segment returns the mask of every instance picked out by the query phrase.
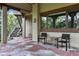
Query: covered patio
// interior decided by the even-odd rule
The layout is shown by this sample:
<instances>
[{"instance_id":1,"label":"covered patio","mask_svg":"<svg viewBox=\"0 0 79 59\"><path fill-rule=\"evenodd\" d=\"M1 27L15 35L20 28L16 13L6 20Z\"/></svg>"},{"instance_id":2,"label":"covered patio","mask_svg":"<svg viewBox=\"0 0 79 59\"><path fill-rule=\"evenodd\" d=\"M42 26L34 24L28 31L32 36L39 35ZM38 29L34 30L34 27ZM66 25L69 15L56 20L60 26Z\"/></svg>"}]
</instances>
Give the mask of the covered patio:
<instances>
[{"instance_id":1,"label":"covered patio","mask_svg":"<svg viewBox=\"0 0 79 59\"><path fill-rule=\"evenodd\" d=\"M0 46L0 56L79 56L79 4L67 3L44 3L46 4L42 3L41 4L35 3L36 4L28 3L0 3L0 18L1 26L0 30L1 29L0 33L1 31ZM69 49L66 51L64 46L62 47L57 48L57 43L55 39L55 38L63 36L61 35L64 34L70 34L70 49ZM14 16L17 21L15 20L14 25L13 23L13 27L11 31L10 33L8 27L11 26L7 24L8 22L8 14L11 10L12 11ZM47 33L47 39L45 44L44 45L43 41L38 43L38 38L41 33ZM18 23L18 25L16 24L15 23ZM59 45L61 45L60 43Z\"/></svg>"},{"instance_id":2,"label":"covered patio","mask_svg":"<svg viewBox=\"0 0 79 59\"><path fill-rule=\"evenodd\" d=\"M60 48L59 49L54 46L46 44L47 45L45 45L41 43L39 44L35 41L34 41L30 38L25 38L25 39L21 37L16 37L12 40L7 42L7 44L4 44L0 45L0 56L79 56L79 51L75 49L73 50L64 51L66 50L64 48L64 50Z\"/></svg>"}]
</instances>

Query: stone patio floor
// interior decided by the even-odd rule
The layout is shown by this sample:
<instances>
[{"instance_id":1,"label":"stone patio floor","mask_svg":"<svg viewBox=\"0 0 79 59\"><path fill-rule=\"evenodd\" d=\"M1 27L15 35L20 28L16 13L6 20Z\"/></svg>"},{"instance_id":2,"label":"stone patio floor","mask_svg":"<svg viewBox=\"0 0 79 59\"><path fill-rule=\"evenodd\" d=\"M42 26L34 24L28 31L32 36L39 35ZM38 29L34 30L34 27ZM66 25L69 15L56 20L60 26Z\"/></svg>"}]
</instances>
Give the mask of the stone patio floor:
<instances>
[{"instance_id":1,"label":"stone patio floor","mask_svg":"<svg viewBox=\"0 0 79 59\"><path fill-rule=\"evenodd\" d=\"M41 43L38 44L38 43L34 41L30 38L14 37L16 38L12 38L14 39L7 42L9 43L5 44L0 44L0 56L79 56L79 50L71 50L73 49L66 51L61 48L57 49L55 46L46 44L45 45Z\"/></svg>"}]
</instances>

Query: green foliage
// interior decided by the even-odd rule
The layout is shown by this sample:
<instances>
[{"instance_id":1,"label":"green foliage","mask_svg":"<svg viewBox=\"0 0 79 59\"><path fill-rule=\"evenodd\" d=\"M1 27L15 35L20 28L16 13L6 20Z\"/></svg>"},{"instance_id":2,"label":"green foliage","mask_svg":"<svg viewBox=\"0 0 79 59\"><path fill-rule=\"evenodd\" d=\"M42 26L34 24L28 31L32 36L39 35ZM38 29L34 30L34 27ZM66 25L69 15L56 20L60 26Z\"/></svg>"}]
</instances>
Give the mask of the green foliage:
<instances>
[{"instance_id":1,"label":"green foliage","mask_svg":"<svg viewBox=\"0 0 79 59\"><path fill-rule=\"evenodd\" d=\"M43 18L40 22L41 24L41 28L44 29L46 25L46 22Z\"/></svg>"},{"instance_id":2,"label":"green foliage","mask_svg":"<svg viewBox=\"0 0 79 59\"><path fill-rule=\"evenodd\" d=\"M66 19L65 16L59 16L56 20L56 28L65 28L66 27L65 20Z\"/></svg>"},{"instance_id":3,"label":"green foliage","mask_svg":"<svg viewBox=\"0 0 79 59\"><path fill-rule=\"evenodd\" d=\"M67 25L63 22L58 22L56 26L56 28L63 28Z\"/></svg>"},{"instance_id":4,"label":"green foliage","mask_svg":"<svg viewBox=\"0 0 79 59\"><path fill-rule=\"evenodd\" d=\"M49 19L48 17L48 21L47 26L49 29L53 27L53 21L51 20L54 20L50 17Z\"/></svg>"},{"instance_id":5,"label":"green foliage","mask_svg":"<svg viewBox=\"0 0 79 59\"><path fill-rule=\"evenodd\" d=\"M14 14L8 14L8 34L12 31L15 26L19 26L17 18Z\"/></svg>"},{"instance_id":6,"label":"green foliage","mask_svg":"<svg viewBox=\"0 0 79 59\"><path fill-rule=\"evenodd\" d=\"M52 17L51 19L49 16L47 20L44 16L44 19L43 16L40 22L41 26L41 29L45 29L46 27L51 28L53 27Z\"/></svg>"},{"instance_id":7,"label":"green foliage","mask_svg":"<svg viewBox=\"0 0 79 59\"><path fill-rule=\"evenodd\" d=\"M49 18L45 20L45 18L44 18L40 21L41 25L41 28L44 29L46 27L50 28L48 29L53 28L53 19L51 17L47 17ZM58 18L57 16L56 22L55 26L56 24L56 28L65 28L66 26L65 22L66 16L59 16ZM47 24L46 22L47 20Z\"/></svg>"},{"instance_id":8,"label":"green foliage","mask_svg":"<svg viewBox=\"0 0 79 59\"><path fill-rule=\"evenodd\" d=\"M15 26L18 27L19 27L19 25L17 17L13 14L8 14L7 18L8 18L7 24L8 28L7 27L8 31L8 36L10 34ZM0 27L0 40L1 38L1 26ZM1 13L0 12L0 17L1 17ZM1 25L1 21L0 21L0 25ZM1 20L1 18L0 19Z\"/></svg>"}]
</instances>

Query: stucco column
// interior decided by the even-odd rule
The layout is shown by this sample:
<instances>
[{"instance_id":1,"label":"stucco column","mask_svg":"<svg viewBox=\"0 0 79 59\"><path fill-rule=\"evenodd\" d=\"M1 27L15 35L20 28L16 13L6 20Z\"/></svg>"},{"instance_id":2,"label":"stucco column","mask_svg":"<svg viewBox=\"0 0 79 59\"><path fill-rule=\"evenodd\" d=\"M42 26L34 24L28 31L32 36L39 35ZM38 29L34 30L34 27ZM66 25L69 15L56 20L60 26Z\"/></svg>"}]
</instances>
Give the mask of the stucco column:
<instances>
[{"instance_id":1,"label":"stucco column","mask_svg":"<svg viewBox=\"0 0 79 59\"><path fill-rule=\"evenodd\" d=\"M26 23L25 14L23 14L22 17L22 37L25 38L26 38Z\"/></svg>"},{"instance_id":2,"label":"stucco column","mask_svg":"<svg viewBox=\"0 0 79 59\"><path fill-rule=\"evenodd\" d=\"M39 18L39 5L37 4L33 4L32 7L32 40L37 41L38 37L38 26L39 22L38 24Z\"/></svg>"},{"instance_id":3,"label":"stucco column","mask_svg":"<svg viewBox=\"0 0 79 59\"><path fill-rule=\"evenodd\" d=\"M3 17L1 27L1 43L7 43L8 32L7 27L7 7L6 6L2 6L3 14L2 19Z\"/></svg>"}]
</instances>

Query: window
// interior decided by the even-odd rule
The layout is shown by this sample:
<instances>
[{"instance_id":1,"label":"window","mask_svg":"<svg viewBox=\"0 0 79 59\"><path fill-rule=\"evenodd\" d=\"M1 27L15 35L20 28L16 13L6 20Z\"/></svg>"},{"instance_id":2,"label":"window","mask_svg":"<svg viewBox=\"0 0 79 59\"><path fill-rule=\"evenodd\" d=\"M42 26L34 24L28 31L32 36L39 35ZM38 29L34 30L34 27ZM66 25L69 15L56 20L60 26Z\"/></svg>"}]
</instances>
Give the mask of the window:
<instances>
[{"instance_id":1,"label":"window","mask_svg":"<svg viewBox=\"0 0 79 59\"><path fill-rule=\"evenodd\" d=\"M48 17L47 20L47 28L49 29L53 28L53 18L52 17Z\"/></svg>"},{"instance_id":2,"label":"window","mask_svg":"<svg viewBox=\"0 0 79 59\"><path fill-rule=\"evenodd\" d=\"M79 27L79 12L77 12L76 16L74 18L74 27L78 29Z\"/></svg>"},{"instance_id":3,"label":"window","mask_svg":"<svg viewBox=\"0 0 79 59\"><path fill-rule=\"evenodd\" d=\"M74 10L73 12L69 12L67 15L66 13L62 13L62 14L55 14L55 15L52 15L47 17L42 17L42 20L41 20L41 29L45 29L45 30L48 30L51 29L54 30L54 29L59 29L59 31L61 30L61 31L64 31L64 30L66 31L67 28L69 31L72 31L70 29L79 29L79 12L75 12ZM65 29L63 30L63 29ZM73 30L73 31L75 31ZM62 29L62 30L61 29ZM78 30L77 31L78 31Z\"/></svg>"},{"instance_id":4,"label":"window","mask_svg":"<svg viewBox=\"0 0 79 59\"><path fill-rule=\"evenodd\" d=\"M41 22L41 29L46 29L46 28L50 29L53 28L53 18L51 17L42 17L40 24Z\"/></svg>"},{"instance_id":5,"label":"window","mask_svg":"<svg viewBox=\"0 0 79 59\"><path fill-rule=\"evenodd\" d=\"M71 18L68 14L68 19L67 24L68 22L67 28L71 28Z\"/></svg>"},{"instance_id":6,"label":"window","mask_svg":"<svg viewBox=\"0 0 79 59\"><path fill-rule=\"evenodd\" d=\"M58 16L56 20L56 28L66 28L66 16L65 15L63 16Z\"/></svg>"},{"instance_id":7,"label":"window","mask_svg":"<svg viewBox=\"0 0 79 59\"><path fill-rule=\"evenodd\" d=\"M47 21L47 17L42 17L41 20L40 24L41 22L41 29L45 29L47 26L46 25Z\"/></svg>"}]
</instances>

